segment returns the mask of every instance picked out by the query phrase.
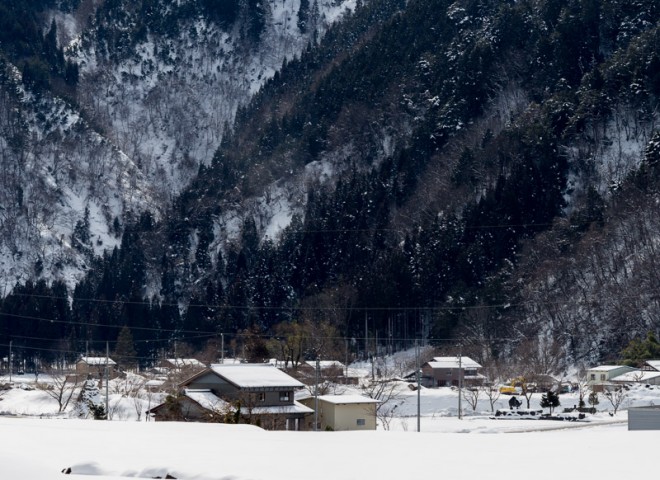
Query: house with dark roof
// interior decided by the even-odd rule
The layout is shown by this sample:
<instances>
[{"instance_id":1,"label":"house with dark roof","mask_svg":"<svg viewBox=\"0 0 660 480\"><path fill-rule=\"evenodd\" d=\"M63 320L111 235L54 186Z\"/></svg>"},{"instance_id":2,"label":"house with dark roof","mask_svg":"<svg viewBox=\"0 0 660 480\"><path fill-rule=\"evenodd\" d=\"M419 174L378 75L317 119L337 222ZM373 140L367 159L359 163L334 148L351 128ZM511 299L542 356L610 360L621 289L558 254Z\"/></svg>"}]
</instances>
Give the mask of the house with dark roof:
<instances>
[{"instance_id":1,"label":"house with dark roof","mask_svg":"<svg viewBox=\"0 0 660 480\"><path fill-rule=\"evenodd\" d=\"M179 397L181 420L201 421L222 411L225 415L230 410L234 412L236 421L254 424L270 430L300 430L303 426L303 420L306 415L313 413L313 410L294 400L294 392L305 387L302 383L273 366L268 364L213 364L207 368L184 381L179 386ZM164 404L148 411L158 420L172 420L166 412L171 412L171 408L166 410ZM207 412L198 412L200 407Z\"/></svg>"}]
</instances>

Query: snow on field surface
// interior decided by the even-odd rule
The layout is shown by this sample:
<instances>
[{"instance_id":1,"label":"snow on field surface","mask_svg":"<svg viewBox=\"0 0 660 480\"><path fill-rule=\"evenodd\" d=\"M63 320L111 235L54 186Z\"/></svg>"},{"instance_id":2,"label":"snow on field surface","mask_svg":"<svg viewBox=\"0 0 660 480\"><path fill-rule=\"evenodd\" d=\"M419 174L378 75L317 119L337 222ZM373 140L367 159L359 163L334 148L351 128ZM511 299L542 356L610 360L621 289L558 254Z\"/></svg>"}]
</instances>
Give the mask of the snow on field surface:
<instances>
[{"instance_id":1,"label":"snow on field surface","mask_svg":"<svg viewBox=\"0 0 660 480\"><path fill-rule=\"evenodd\" d=\"M570 428L552 431L485 435L437 432L269 432L253 426L164 422L121 422L0 418L0 427L4 444L0 450L0 475L4 478L22 478L34 480L60 479L62 469L71 468L71 478L88 478L92 475L115 479L128 477L139 478L173 477L198 480L229 479L309 480L435 478L439 475L453 480L519 475L540 479L556 479L559 471L569 473L570 478L614 479L642 475L650 469L648 464L634 460L653 458L658 438L658 432L629 432L624 424L608 425L582 429ZM498 425L514 423L494 420L443 419L452 430L460 421L464 432L479 431L475 427L491 424L485 431L496 433ZM632 460L620 462L620 457Z\"/></svg>"},{"instance_id":2,"label":"snow on field surface","mask_svg":"<svg viewBox=\"0 0 660 480\"><path fill-rule=\"evenodd\" d=\"M90 479L153 478L170 476L180 479L203 480L302 480L439 478L454 480L519 476L550 480L558 477L611 479L645 476L651 467L640 459L653 458L660 432L628 432L626 410L629 406L659 404L660 389L652 386L634 386L616 416L604 398L598 406L599 413L582 422L491 419L489 403L480 401L475 411L463 402L464 419L457 419L457 391L449 388L423 389L420 396L421 432L417 432L417 393L402 382L402 389L389 404L397 406L389 431L382 428L367 432L274 432L247 425L136 421L134 403L118 393L110 393L110 405L115 421L76 420L71 409L63 415L57 415L57 405L41 390L28 390L34 383L34 376L13 377L15 387L0 396L0 433L0 479L61 480L62 470L71 468L69 478ZM562 408L578 402L575 394L561 395ZM503 395L495 408L506 408L509 397ZM531 407L538 408L539 394L533 396ZM111 385L110 392L118 392L118 386ZM47 377L39 376L39 382L48 381ZM345 390L350 395L357 390Z\"/></svg>"}]
</instances>

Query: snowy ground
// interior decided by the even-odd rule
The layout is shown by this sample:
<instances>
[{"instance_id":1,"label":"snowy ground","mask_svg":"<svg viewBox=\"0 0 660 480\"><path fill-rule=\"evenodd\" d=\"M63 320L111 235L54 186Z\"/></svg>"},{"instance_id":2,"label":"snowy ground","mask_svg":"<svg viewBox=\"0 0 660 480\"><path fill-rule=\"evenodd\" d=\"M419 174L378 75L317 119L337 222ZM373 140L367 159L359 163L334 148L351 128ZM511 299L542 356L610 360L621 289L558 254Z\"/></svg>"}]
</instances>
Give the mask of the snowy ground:
<instances>
[{"instance_id":1,"label":"snowy ground","mask_svg":"<svg viewBox=\"0 0 660 480\"><path fill-rule=\"evenodd\" d=\"M465 418L457 419L457 392L447 388L421 390L421 433L417 432L417 393L404 386L395 399L397 416L392 419L389 431L382 429L372 432L271 432L244 425L232 425L136 421L134 402L118 393L111 394L111 405L115 403L115 421L74 420L71 415L57 416L57 403L42 391L29 389L34 377L25 376L0 398L0 433L0 478L42 480L61 478L63 468L71 468L71 477L108 479L173 477L198 480L371 479L434 478L465 479L520 476L550 480L558 477L611 479L646 474L650 467L640 460L654 457L658 432L628 432L626 423L628 406L659 404L660 389L643 387L632 389L620 412L611 417L604 399L598 407L603 410L582 423L533 420L501 420L491 418L487 401L480 402L475 413L464 401ZM576 401L574 394L561 395L562 406L572 406ZM505 408L509 397L501 396L498 406ZM535 395L531 406L536 409L540 396ZM39 418L42 413L56 418Z\"/></svg>"}]
</instances>

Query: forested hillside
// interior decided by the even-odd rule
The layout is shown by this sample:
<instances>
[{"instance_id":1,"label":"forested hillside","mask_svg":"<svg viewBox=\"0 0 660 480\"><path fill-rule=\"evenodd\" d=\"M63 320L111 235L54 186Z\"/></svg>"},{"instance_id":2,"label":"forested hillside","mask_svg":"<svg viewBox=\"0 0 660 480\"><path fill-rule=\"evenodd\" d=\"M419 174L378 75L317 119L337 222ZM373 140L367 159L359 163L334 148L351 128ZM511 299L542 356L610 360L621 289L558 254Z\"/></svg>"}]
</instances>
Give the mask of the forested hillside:
<instances>
[{"instance_id":1,"label":"forested hillside","mask_svg":"<svg viewBox=\"0 0 660 480\"><path fill-rule=\"evenodd\" d=\"M658 268L660 135L657 125L660 90L660 7L652 0L549 0L515 1L375 0L351 2L347 13L321 36L309 31L321 2L295 1L295 31L311 39L299 56L290 55L257 92L229 106L188 97L220 67L193 39L201 33L179 30L164 17L150 18L147 10L131 12L140 22L113 17L110 0L97 9L94 35L83 39L64 62L63 83L80 64L78 86L95 83L112 92L117 81L132 85L123 95L72 94L96 131L108 132L148 185L156 208L140 207L113 229L118 246L114 250L97 245L86 257L89 272L70 289L38 271L3 299L4 338L51 355L73 355L86 342L116 342L121 327L129 328L141 364L174 347L216 352L221 335L235 354L242 348L250 358L365 355L413 345L416 340L467 351L482 363L522 358L539 373L558 373L593 361L616 361L629 341L660 329L659 272ZM239 34L245 58L253 58L264 18L249 1L215 12L212 2L182 2L210 11L189 13L237 30L217 41ZM164 37L186 38L194 62L208 63L196 76L177 75L185 55L163 53L162 45L140 44L140 36L161 30ZM95 63L142 51L129 69L123 62L113 76L99 80L104 70L90 68L92 50ZM161 82L155 99L141 96L146 82L171 74L178 82ZM176 152L159 174L160 141ZM73 236L84 241L94 229L82 219ZM149 60L163 55L161 66L150 71ZM199 112L199 118L178 113L187 109ZM233 115L216 115L223 107L237 114Z\"/></svg>"}]
</instances>

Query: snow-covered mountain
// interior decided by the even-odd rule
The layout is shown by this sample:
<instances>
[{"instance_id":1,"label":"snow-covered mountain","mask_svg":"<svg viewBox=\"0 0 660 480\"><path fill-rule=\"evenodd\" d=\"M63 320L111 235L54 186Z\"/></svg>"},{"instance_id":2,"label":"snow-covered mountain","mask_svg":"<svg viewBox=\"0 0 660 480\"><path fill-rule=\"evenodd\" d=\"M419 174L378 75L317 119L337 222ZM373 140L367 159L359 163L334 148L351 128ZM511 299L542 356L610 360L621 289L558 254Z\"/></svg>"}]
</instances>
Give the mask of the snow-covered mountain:
<instances>
[{"instance_id":1,"label":"snow-covered mountain","mask_svg":"<svg viewBox=\"0 0 660 480\"><path fill-rule=\"evenodd\" d=\"M124 0L19 0L0 3L13 21L1 30L0 141L4 169L0 182L0 270L4 295L18 282L27 285L2 303L3 315L15 314L43 327L43 300L68 294L48 295L49 282L64 279L72 304L61 307L62 327L39 338L66 338L73 344L92 339L114 341L121 325L143 335L138 350L144 364L154 355L155 341L188 343L191 349L202 349L208 337L184 333L240 335L233 340L277 334L295 324L340 330L356 355L369 355L368 338L388 339L396 347L407 348L422 338L441 343L460 341L478 360L517 358L526 365L534 354L542 371L617 356L630 341L659 329L656 256L660 227L655 211L658 203L660 63L659 5L656 1L336 0L143 0L137 3ZM21 41L5 33L21 27L20 14L35 28L23 28ZM27 331L28 322L16 321L12 333ZM145 333L158 324L158 339Z\"/></svg>"},{"instance_id":2,"label":"snow-covered mountain","mask_svg":"<svg viewBox=\"0 0 660 480\"><path fill-rule=\"evenodd\" d=\"M44 31L56 26L58 44L69 60L79 65L79 80L75 92L61 96L48 89L37 94L25 90L21 83L21 72L9 62L2 62L0 141L4 173L0 193L3 197L0 221L0 291L7 294L15 284L36 278L61 279L72 288L84 274L91 254L98 255L120 243L122 224L147 209L158 218L177 193L186 186L202 164L208 164L239 109L286 62L296 58L309 43L318 41L333 22L355 7L355 0L237 2L235 8L224 17L212 14L213 3L188 0L146 2L138 9L133 2L82 0L73 8L45 10L39 17ZM73 237L78 223L89 230L81 244ZM256 32L247 31L253 15L262 15Z\"/></svg>"}]
</instances>

